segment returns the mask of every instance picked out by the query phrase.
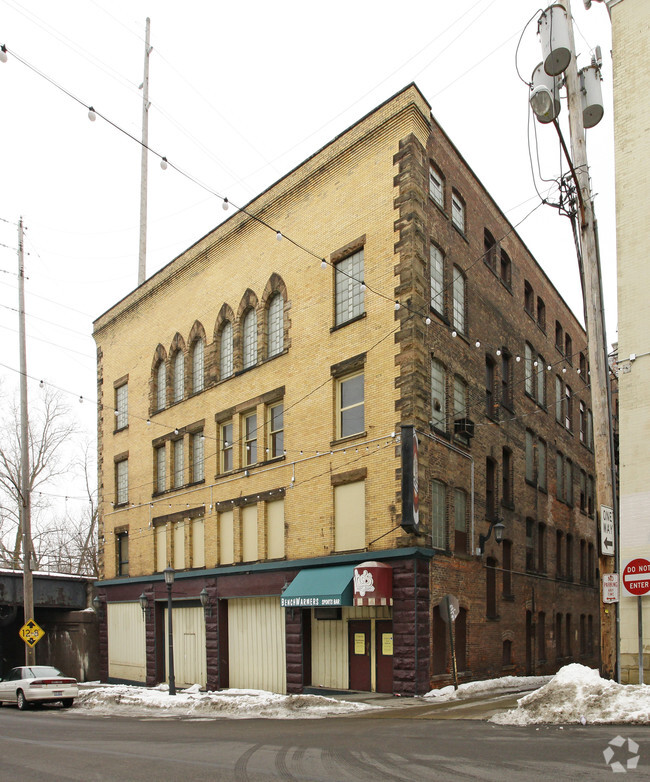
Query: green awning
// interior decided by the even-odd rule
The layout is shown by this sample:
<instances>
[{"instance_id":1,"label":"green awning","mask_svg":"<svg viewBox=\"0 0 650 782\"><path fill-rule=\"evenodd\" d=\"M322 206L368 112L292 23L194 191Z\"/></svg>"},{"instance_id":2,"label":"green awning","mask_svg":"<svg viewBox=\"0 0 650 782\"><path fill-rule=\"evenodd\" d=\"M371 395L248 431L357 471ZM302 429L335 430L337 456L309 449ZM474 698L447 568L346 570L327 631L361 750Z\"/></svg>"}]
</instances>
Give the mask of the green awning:
<instances>
[{"instance_id":1,"label":"green awning","mask_svg":"<svg viewBox=\"0 0 650 782\"><path fill-rule=\"evenodd\" d=\"M301 570L291 583L284 591L281 596L281 607L353 606L353 588L352 583L354 569L352 565L340 565L336 566L311 568Z\"/></svg>"}]
</instances>

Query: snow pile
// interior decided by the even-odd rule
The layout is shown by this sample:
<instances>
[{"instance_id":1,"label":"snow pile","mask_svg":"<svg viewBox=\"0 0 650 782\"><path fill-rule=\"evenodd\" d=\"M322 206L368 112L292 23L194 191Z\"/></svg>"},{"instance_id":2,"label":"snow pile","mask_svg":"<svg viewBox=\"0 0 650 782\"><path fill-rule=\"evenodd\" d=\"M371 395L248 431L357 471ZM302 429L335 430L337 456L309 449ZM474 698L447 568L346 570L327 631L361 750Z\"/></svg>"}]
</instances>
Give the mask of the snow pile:
<instances>
[{"instance_id":1,"label":"snow pile","mask_svg":"<svg viewBox=\"0 0 650 782\"><path fill-rule=\"evenodd\" d=\"M526 677L506 676L491 680L469 682L460 684L456 691L452 684L439 689L432 690L422 697L429 699L435 699L437 703L461 699L468 697L485 696L532 690L543 686L551 680L552 676L530 676Z\"/></svg>"},{"instance_id":2,"label":"snow pile","mask_svg":"<svg viewBox=\"0 0 650 782\"><path fill-rule=\"evenodd\" d=\"M650 685L623 685L601 678L598 671L576 663L563 667L545 686L519 699L516 709L495 714L490 721L494 723L510 725L588 723L650 723Z\"/></svg>"},{"instance_id":3,"label":"snow pile","mask_svg":"<svg viewBox=\"0 0 650 782\"><path fill-rule=\"evenodd\" d=\"M74 707L92 711L100 715L120 714L134 716L184 717L209 719L222 717L244 719L249 718L299 719L320 718L377 708L368 704L347 702L316 695L283 695L260 690L232 689L216 692L202 692L198 684L177 692L176 696L169 696L167 683L154 688L148 688L126 685L103 685L97 688L81 689Z\"/></svg>"}]
</instances>

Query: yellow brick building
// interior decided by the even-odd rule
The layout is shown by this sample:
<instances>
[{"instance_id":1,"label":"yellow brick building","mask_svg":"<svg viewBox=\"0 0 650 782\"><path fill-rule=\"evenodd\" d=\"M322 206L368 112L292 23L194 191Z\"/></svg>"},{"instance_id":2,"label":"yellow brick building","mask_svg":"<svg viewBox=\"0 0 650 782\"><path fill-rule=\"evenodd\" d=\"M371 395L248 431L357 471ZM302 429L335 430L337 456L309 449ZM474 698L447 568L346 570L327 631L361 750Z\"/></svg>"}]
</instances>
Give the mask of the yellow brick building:
<instances>
[{"instance_id":1,"label":"yellow brick building","mask_svg":"<svg viewBox=\"0 0 650 782\"><path fill-rule=\"evenodd\" d=\"M540 381L530 342L542 343L539 320L531 324L523 289L532 282L547 311L574 335L576 354L562 341L561 360L577 372L584 333L496 206L431 117L429 105L413 84L374 110L163 268L94 322L98 359L101 520L100 531L103 677L152 684L166 679L167 592L162 571L172 567L176 683L260 688L296 692L312 687L422 694L438 673L448 678L451 663L436 604L452 588L461 595L456 631L464 676L535 667L547 640L534 640L539 616L526 611L525 589L503 603L507 627L496 630L485 619L497 620L496 570L517 572L519 557L547 567L545 528L549 521L583 549L585 583L567 599L576 606L575 626L559 621L568 638L581 631L587 656L587 616L596 615L586 573L595 532L586 499L594 461L588 442L571 443L562 420L562 459L569 459L568 485L584 472L584 508L550 501L550 486L539 486L537 457L524 422L498 428L498 409L526 386L527 403L546 409L545 371ZM477 555L477 546L496 555L498 543L479 540L500 520L507 522L508 563ZM415 427L421 464L412 480L413 449L402 446ZM588 393L575 377L575 421L580 391L586 438ZM548 508L537 519L537 491L548 492ZM521 499L516 475L535 474ZM488 245L487 221L503 242ZM477 262L492 286L489 291L473 269ZM485 389L487 359L497 367ZM403 502L414 495L419 517ZM549 586L549 607L561 594ZM527 621L525 642L517 633ZM517 300L517 317L507 313Z\"/></svg>"}]
</instances>

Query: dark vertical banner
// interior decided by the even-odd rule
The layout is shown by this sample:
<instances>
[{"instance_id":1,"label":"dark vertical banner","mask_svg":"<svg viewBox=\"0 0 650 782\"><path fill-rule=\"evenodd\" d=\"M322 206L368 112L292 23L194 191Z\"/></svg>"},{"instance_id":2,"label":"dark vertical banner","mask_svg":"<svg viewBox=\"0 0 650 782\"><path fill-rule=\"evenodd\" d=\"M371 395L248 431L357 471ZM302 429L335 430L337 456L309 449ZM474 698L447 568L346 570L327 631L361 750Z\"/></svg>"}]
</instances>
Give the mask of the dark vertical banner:
<instances>
[{"instance_id":1,"label":"dark vertical banner","mask_svg":"<svg viewBox=\"0 0 650 782\"><path fill-rule=\"evenodd\" d=\"M418 452L419 444L414 425L401 426L401 437L402 485L401 489L402 499L402 518L401 525L407 532L418 532L419 526L419 467Z\"/></svg>"}]
</instances>

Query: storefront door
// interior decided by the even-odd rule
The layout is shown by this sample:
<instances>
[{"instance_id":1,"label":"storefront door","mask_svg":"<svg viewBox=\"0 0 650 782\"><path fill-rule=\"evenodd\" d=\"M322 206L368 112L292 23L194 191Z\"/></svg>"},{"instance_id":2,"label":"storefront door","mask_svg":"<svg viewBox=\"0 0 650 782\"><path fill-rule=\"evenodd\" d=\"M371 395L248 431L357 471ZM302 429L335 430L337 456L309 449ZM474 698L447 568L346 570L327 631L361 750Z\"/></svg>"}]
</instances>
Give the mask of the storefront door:
<instances>
[{"instance_id":1,"label":"storefront door","mask_svg":"<svg viewBox=\"0 0 650 782\"><path fill-rule=\"evenodd\" d=\"M393 643L392 620L377 620L375 625L376 651L375 657L376 661L376 691L384 693L393 693Z\"/></svg>"},{"instance_id":2,"label":"storefront door","mask_svg":"<svg viewBox=\"0 0 650 782\"><path fill-rule=\"evenodd\" d=\"M350 621L348 625L349 655L349 688L352 690L371 691L371 623L368 619L361 621Z\"/></svg>"}]
</instances>

